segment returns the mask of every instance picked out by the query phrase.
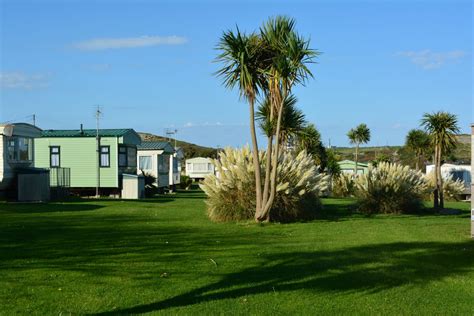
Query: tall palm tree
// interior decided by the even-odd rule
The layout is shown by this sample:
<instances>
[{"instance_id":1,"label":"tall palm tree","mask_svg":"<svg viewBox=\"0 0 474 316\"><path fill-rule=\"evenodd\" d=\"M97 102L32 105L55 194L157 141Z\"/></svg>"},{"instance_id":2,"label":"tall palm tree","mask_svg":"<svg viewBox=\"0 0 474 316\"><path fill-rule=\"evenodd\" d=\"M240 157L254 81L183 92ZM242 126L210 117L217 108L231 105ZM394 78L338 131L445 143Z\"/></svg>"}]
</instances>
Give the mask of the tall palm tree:
<instances>
[{"instance_id":1,"label":"tall palm tree","mask_svg":"<svg viewBox=\"0 0 474 316\"><path fill-rule=\"evenodd\" d=\"M270 122L276 126L274 136L269 139L269 149L267 152L267 168L271 168L270 177L266 177L265 180L261 212L255 216L258 221L268 221L270 218L270 210L276 194L276 181L280 144L280 133L285 99L290 95L292 89L295 84L304 84L308 78L313 76L307 65L313 63L314 59L318 54L318 52L309 48L309 41L300 36L295 29L295 20L284 16L278 16L268 20L260 29L260 34L265 52L266 57L263 71L266 79L266 92L271 102L270 113ZM275 145L272 147L273 140Z\"/></svg>"},{"instance_id":2,"label":"tall palm tree","mask_svg":"<svg viewBox=\"0 0 474 316\"><path fill-rule=\"evenodd\" d=\"M414 152L416 157L415 166L415 170L420 170L419 166L421 161L425 155L428 151L430 144L430 136L426 132L422 130L413 129L408 132L406 137L405 146L410 149Z\"/></svg>"},{"instance_id":3,"label":"tall palm tree","mask_svg":"<svg viewBox=\"0 0 474 316\"><path fill-rule=\"evenodd\" d=\"M443 180L441 174L441 165L442 157L448 154L456 147L457 143L456 134L459 134L458 120L456 115L442 111L431 113L425 113L421 121L421 125L431 137L431 143L434 148L435 179L436 187L434 191L434 208L444 208Z\"/></svg>"},{"instance_id":4,"label":"tall palm tree","mask_svg":"<svg viewBox=\"0 0 474 316\"><path fill-rule=\"evenodd\" d=\"M261 209L262 194L261 175L255 124L255 103L260 90L265 82L261 72L262 53L263 53L260 36L253 34L247 35L240 32L238 28L235 32L230 30L223 33L218 44L217 48L220 52L215 61L222 63L223 67L216 72L216 76L223 78L223 84L228 88L239 88L240 96L246 99L249 105L250 121L250 127L255 174L256 190L256 213Z\"/></svg>"},{"instance_id":5,"label":"tall palm tree","mask_svg":"<svg viewBox=\"0 0 474 316\"><path fill-rule=\"evenodd\" d=\"M369 142L370 140L371 135L370 130L367 126L367 125L362 123L355 128L351 129L347 134L348 137L350 141L350 143L356 146L355 151L355 162L354 175L358 175L358 164L359 148L360 144L365 144Z\"/></svg>"}]
</instances>

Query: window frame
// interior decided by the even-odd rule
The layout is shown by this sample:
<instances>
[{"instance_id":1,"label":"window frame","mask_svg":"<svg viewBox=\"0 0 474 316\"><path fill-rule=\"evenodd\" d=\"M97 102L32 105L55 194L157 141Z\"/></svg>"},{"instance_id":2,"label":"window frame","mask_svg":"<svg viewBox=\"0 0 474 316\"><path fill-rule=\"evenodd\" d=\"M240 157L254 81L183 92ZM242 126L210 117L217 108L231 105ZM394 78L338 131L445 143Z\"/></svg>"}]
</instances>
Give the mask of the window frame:
<instances>
[{"instance_id":1,"label":"window frame","mask_svg":"<svg viewBox=\"0 0 474 316\"><path fill-rule=\"evenodd\" d=\"M118 151L118 167L124 168L122 167L128 167L128 147L126 146L120 145ZM125 165L124 165L120 163L121 161L120 157L121 155L125 155ZM124 151L125 152L121 152L122 148ZM110 160L109 163L110 165Z\"/></svg>"},{"instance_id":2,"label":"window frame","mask_svg":"<svg viewBox=\"0 0 474 316\"><path fill-rule=\"evenodd\" d=\"M61 166L61 151L60 146L53 145L55 146L49 146L49 162L50 168L60 168ZM52 160L53 154L58 156L58 165L54 165L53 167ZM57 149L58 151L57 153L53 153L53 149Z\"/></svg>"},{"instance_id":3,"label":"window frame","mask_svg":"<svg viewBox=\"0 0 474 316\"><path fill-rule=\"evenodd\" d=\"M102 168L110 168L111 166L111 160L110 145L100 145L99 148L99 167ZM108 158L107 160L108 164L107 165L103 165L102 162L102 156L103 154L107 154ZM107 148L107 153L103 153L102 150L103 148Z\"/></svg>"}]
</instances>

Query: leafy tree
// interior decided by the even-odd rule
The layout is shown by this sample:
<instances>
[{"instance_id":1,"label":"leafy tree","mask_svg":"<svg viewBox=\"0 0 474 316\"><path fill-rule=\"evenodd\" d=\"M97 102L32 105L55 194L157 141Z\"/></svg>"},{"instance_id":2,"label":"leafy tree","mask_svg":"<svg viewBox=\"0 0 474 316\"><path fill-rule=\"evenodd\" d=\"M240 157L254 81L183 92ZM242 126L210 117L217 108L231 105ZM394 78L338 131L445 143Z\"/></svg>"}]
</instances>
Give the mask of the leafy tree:
<instances>
[{"instance_id":1,"label":"leafy tree","mask_svg":"<svg viewBox=\"0 0 474 316\"><path fill-rule=\"evenodd\" d=\"M320 171L322 171L326 168L328 160L326 150L321 140L321 135L314 124L309 124L304 127L297 133L296 146L298 150L306 150L308 154L312 156L315 162L319 167Z\"/></svg>"},{"instance_id":2,"label":"leafy tree","mask_svg":"<svg viewBox=\"0 0 474 316\"><path fill-rule=\"evenodd\" d=\"M362 123L355 128L351 129L347 134L348 137L350 141L350 143L356 146L355 151L355 165L354 174L357 175L358 169L358 162L359 150L360 144L365 144L369 142L370 140L371 135L370 130L367 126L367 125Z\"/></svg>"},{"instance_id":3,"label":"leafy tree","mask_svg":"<svg viewBox=\"0 0 474 316\"><path fill-rule=\"evenodd\" d=\"M326 149L327 162L326 169L325 169L327 173L333 176L337 176L341 174L341 169L339 163L338 165L338 161L340 161L340 156L336 154L334 150L332 149L328 149L327 151Z\"/></svg>"},{"instance_id":4,"label":"leafy tree","mask_svg":"<svg viewBox=\"0 0 474 316\"><path fill-rule=\"evenodd\" d=\"M377 154L375 158L371 162L371 164L375 167L376 167L381 163L391 163L391 157L385 153L379 153L381 154Z\"/></svg>"},{"instance_id":5,"label":"leafy tree","mask_svg":"<svg viewBox=\"0 0 474 316\"><path fill-rule=\"evenodd\" d=\"M414 152L416 157L415 168L416 170L420 170L419 165L424 160L424 156L428 153L430 146L430 136L426 132L422 130L413 129L408 132L406 137L405 146Z\"/></svg>"},{"instance_id":6,"label":"leafy tree","mask_svg":"<svg viewBox=\"0 0 474 316\"><path fill-rule=\"evenodd\" d=\"M458 120L456 115L442 111L431 113L425 113L421 121L421 125L431 137L431 144L434 149L435 179L436 185L434 191L434 208L444 208L443 180L441 174L441 165L443 157L450 154L455 148L457 144L457 140L456 135L459 133Z\"/></svg>"}]
</instances>

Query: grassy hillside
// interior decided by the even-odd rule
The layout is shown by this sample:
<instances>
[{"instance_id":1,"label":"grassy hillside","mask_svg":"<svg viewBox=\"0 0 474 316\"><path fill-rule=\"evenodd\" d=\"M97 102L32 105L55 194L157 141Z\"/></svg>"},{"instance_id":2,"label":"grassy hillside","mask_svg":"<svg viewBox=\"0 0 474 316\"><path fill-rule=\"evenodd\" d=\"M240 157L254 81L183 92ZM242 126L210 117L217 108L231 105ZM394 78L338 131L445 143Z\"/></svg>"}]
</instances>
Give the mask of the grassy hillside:
<instances>
[{"instance_id":1,"label":"grassy hillside","mask_svg":"<svg viewBox=\"0 0 474 316\"><path fill-rule=\"evenodd\" d=\"M186 159L196 157L208 157L217 158L217 149L198 145L178 140L176 140L177 147L181 147L184 151L185 157ZM161 136L148 133L139 132L140 138L141 136L142 141L168 141L168 138ZM174 146L174 139L170 139L173 146Z\"/></svg>"}]
</instances>

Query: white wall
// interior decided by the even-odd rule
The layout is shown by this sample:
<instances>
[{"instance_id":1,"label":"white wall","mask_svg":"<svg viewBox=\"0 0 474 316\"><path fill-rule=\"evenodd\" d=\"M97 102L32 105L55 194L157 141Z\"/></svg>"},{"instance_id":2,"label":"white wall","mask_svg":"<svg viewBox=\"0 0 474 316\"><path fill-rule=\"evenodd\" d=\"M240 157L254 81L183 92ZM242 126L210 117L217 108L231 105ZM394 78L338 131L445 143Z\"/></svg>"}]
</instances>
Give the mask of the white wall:
<instances>
[{"instance_id":1,"label":"white wall","mask_svg":"<svg viewBox=\"0 0 474 316\"><path fill-rule=\"evenodd\" d=\"M137 174L142 174L139 163L141 156L151 156L152 162L152 169L148 170L143 170L149 173L156 178L156 183L157 187L161 188L162 187L166 187L170 184L169 179L169 171L165 174L158 174L158 156L163 155L163 150L137 150Z\"/></svg>"}]
</instances>

